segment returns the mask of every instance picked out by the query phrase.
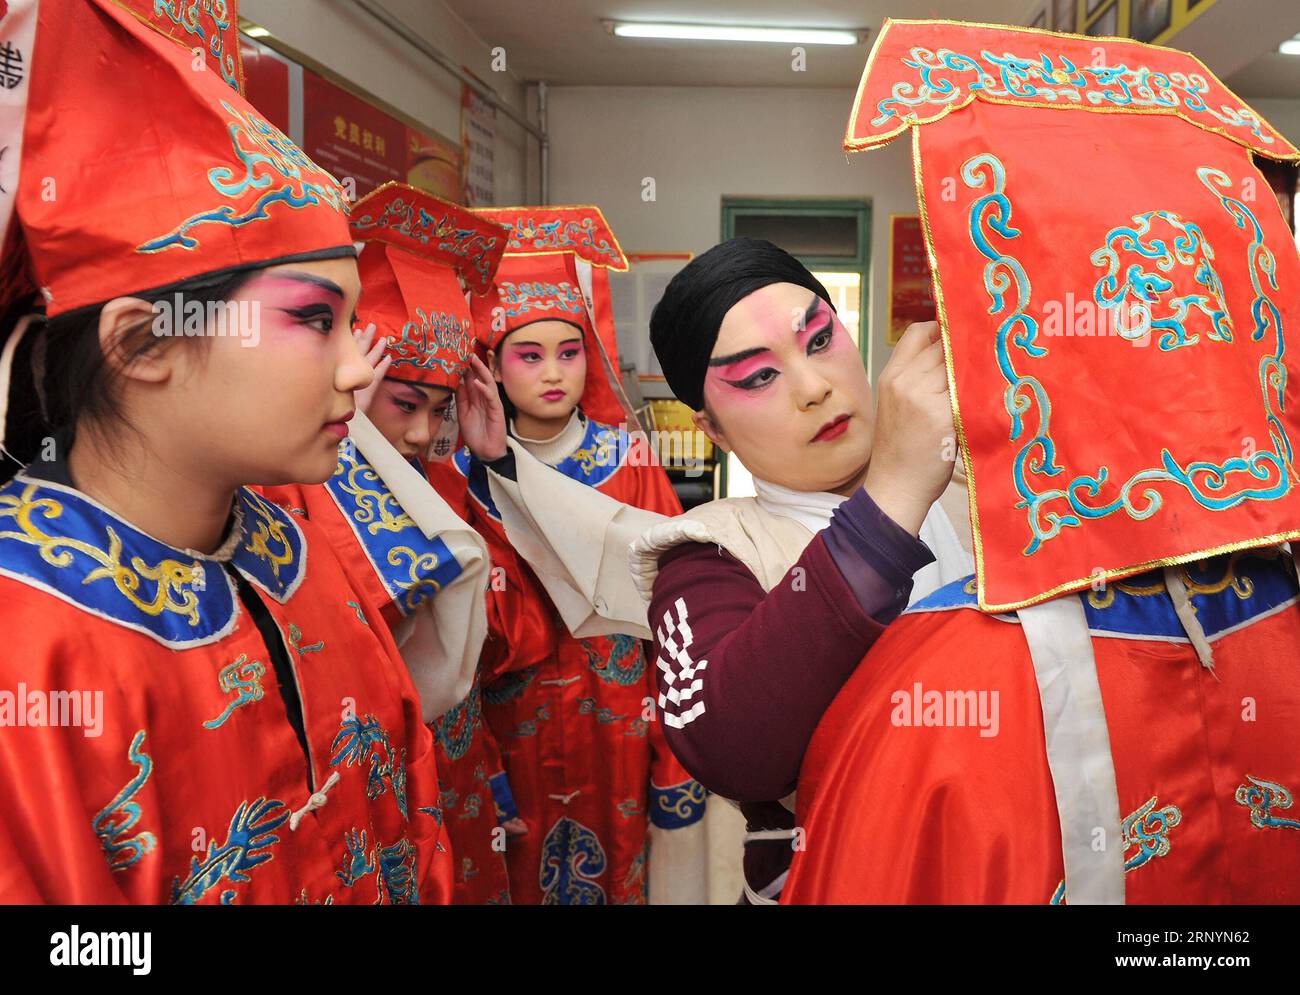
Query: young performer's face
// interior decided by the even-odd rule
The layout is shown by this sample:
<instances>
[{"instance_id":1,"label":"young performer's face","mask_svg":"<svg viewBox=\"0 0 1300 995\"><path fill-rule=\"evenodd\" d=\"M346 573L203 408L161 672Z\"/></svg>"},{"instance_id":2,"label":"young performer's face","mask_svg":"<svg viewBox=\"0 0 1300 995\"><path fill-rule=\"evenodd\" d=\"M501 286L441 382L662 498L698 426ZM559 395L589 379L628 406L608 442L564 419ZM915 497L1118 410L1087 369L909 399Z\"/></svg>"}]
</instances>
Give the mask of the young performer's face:
<instances>
[{"instance_id":1,"label":"young performer's face","mask_svg":"<svg viewBox=\"0 0 1300 995\"><path fill-rule=\"evenodd\" d=\"M502 384L510 401L522 413L540 421L552 421L567 418L581 400L586 380L587 358L581 330L567 322L547 320L529 324L508 335L490 357L495 379Z\"/></svg>"},{"instance_id":2,"label":"young performer's face","mask_svg":"<svg viewBox=\"0 0 1300 995\"><path fill-rule=\"evenodd\" d=\"M170 433L197 454L208 477L229 484L319 483L329 478L337 466L337 449L355 408L353 392L369 384L374 374L353 338L354 309L361 289L354 259L337 259L287 264L264 269L245 283L230 303L241 317L241 335L212 335L206 343L166 350L166 411L160 412Z\"/></svg>"},{"instance_id":3,"label":"young performer's face","mask_svg":"<svg viewBox=\"0 0 1300 995\"><path fill-rule=\"evenodd\" d=\"M870 455L875 422L870 385L858 348L829 305L807 289L787 282L762 287L736 303L724 316L704 384L705 411L695 413L696 424L723 450L734 453L755 477L799 491L849 492L861 483Z\"/></svg>"},{"instance_id":4,"label":"young performer's face","mask_svg":"<svg viewBox=\"0 0 1300 995\"><path fill-rule=\"evenodd\" d=\"M452 393L450 389L415 383L387 376L379 387L366 416L403 457L409 459L423 458L430 444L441 428L449 409Z\"/></svg>"}]
</instances>

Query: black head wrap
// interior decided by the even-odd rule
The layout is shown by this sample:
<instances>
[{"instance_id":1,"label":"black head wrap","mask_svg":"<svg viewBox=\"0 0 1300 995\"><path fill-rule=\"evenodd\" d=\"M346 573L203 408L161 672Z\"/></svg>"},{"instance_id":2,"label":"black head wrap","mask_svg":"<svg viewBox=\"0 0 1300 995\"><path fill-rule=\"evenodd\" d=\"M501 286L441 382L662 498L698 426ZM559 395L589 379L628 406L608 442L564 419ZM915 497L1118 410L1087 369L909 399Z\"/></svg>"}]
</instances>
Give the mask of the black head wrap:
<instances>
[{"instance_id":1,"label":"black head wrap","mask_svg":"<svg viewBox=\"0 0 1300 995\"><path fill-rule=\"evenodd\" d=\"M650 317L650 338L669 385L678 398L696 411L703 408L703 389L708 363L724 316L731 307L751 293L773 283L790 283L809 289L830 303L828 294L822 283L799 261L770 241L740 236L721 243L691 261L673 277Z\"/></svg>"}]
</instances>

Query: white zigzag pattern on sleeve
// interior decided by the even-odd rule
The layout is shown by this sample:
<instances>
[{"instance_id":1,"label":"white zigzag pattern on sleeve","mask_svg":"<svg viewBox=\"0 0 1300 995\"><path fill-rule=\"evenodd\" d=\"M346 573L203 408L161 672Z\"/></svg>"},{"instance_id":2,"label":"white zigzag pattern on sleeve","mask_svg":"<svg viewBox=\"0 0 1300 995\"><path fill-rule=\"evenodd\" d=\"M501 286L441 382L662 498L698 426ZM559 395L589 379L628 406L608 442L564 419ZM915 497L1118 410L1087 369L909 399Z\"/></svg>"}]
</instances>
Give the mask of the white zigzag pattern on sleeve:
<instances>
[{"instance_id":1,"label":"white zigzag pattern on sleeve","mask_svg":"<svg viewBox=\"0 0 1300 995\"><path fill-rule=\"evenodd\" d=\"M669 727L680 729L705 712L705 702L697 700L682 712L681 706L701 692L703 685L701 674L707 667L707 660L694 661L689 651L694 638L688 619L688 611L683 598L678 598L673 607L677 614L675 621L671 610L663 614L663 626L656 628L656 638L661 649L668 654L669 661L665 660L662 654L658 655L656 662L668 687L667 694L661 693L658 698L664 721ZM678 679L685 682L679 686Z\"/></svg>"}]
</instances>

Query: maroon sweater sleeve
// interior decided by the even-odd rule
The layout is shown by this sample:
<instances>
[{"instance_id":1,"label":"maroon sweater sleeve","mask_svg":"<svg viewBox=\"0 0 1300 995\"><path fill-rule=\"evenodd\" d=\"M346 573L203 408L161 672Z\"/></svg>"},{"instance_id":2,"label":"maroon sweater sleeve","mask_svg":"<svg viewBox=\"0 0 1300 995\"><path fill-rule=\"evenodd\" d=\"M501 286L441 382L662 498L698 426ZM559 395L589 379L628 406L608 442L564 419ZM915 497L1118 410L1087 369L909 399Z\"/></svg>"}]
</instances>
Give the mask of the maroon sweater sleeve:
<instances>
[{"instance_id":1,"label":"maroon sweater sleeve","mask_svg":"<svg viewBox=\"0 0 1300 995\"><path fill-rule=\"evenodd\" d=\"M767 593L743 564L718 546L687 542L662 556L648 616L654 630L660 713L668 743L684 767L707 788L736 801L766 801L782 797L794 790L804 753L821 716L885 626L906 603L911 572L901 588L881 583L882 603L870 614L839 568L821 532L779 584Z\"/></svg>"}]
</instances>

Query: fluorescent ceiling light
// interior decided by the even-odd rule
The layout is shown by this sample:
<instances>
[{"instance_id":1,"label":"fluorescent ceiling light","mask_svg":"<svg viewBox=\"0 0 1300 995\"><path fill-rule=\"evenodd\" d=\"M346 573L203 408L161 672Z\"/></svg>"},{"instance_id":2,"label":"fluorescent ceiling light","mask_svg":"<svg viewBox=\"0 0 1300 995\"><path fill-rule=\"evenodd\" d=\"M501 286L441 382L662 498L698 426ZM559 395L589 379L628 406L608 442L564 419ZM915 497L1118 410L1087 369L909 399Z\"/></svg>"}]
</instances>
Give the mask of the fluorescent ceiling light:
<instances>
[{"instance_id":1,"label":"fluorescent ceiling light","mask_svg":"<svg viewBox=\"0 0 1300 995\"><path fill-rule=\"evenodd\" d=\"M1279 48L1279 53L1290 55L1300 55L1300 34L1295 37L1282 43Z\"/></svg>"},{"instance_id":2,"label":"fluorescent ceiling light","mask_svg":"<svg viewBox=\"0 0 1300 995\"><path fill-rule=\"evenodd\" d=\"M248 36L254 38L262 38L269 37L271 33L268 29L260 26L251 25L244 29L244 33Z\"/></svg>"},{"instance_id":3,"label":"fluorescent ceiling light","mask_svg":"<svg viewBox=\"0 0 1300 995\"><path fill-rule=\"evenodd\" d=\"M785 27L762 27L685 24L611 22L612 32L618 37L683 40L769 42L796 44L854 45L859 43L858 31Z\"/></svg>"}]
</instances>

